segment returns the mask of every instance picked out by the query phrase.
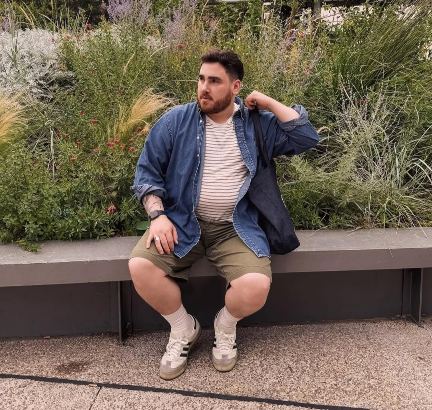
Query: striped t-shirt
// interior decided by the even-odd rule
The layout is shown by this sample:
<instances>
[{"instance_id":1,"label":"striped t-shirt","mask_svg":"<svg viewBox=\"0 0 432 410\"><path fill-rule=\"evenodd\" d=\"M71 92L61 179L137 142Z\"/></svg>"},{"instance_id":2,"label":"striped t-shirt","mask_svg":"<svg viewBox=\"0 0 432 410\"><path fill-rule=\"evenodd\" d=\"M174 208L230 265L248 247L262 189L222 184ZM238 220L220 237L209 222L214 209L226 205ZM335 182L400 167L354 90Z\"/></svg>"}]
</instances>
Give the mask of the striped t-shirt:
<instances>
[{"instance_id":1,"label":"striped t-shirt","mask_svg":"<svg viewBox=\"0 0 432 410\"><path fill-rule=\"evenodd\" d=\"M242 158L234 128L233 120L233 116L226 122L221 124L216 123L206 116L205 145L204 166L200 194L198 204L196 211L198 217L206 221L232 221L232 215L240 189L246 177L248 171ZM239 109L239 105L235 104L234 112Z\"/></svg>"}]
</instances>

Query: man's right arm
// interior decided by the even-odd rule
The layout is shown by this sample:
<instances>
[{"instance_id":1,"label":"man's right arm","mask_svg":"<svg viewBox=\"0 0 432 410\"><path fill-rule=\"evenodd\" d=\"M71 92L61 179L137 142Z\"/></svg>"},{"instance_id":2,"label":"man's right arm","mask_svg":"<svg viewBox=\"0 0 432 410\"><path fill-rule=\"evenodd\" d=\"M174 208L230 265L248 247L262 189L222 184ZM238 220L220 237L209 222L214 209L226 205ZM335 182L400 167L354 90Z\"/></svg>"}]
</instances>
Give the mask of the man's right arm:
<instances>
[{"instance_id":1,"label":"man's right arm","mask_svg":"<svg viewBox=\"0 0 432 410\"><path fill-rule=\"evenodd\" d=\"M134 185L131 187L139 201L143 204L147 214L154 210L164 210L163 201L167 195L165 184L165 175L170 159L173 146L173 135L168 124L168 119L166 114L151 128L144 147L138 160L135 174ZM151 221L149 228L149 233L146 244L146 248L149 248L152 241L154 241L156 248L160 254L169 253L173 252L175 244L178 244L178 238L176 228L166 215L162 215Z\"/></svg>"},{"instance_id":2,"label":"man's right arm","mask_svg":"<svg viewBox=\"0 0 432 410\"><path fill-rule=\"evenodd\" d=\"M143 198L147 195L152 194L164 199L166 198L165 179L166 170L170 160L173 141L171 132L168 126L167 116L165 113L157 122L150 131L140 156L137 163L135 174L134 182L131 188L134 192L138 200L144 205Z\"/></svg>"},{"instance_id":3,"label":"man's right arm","mask_svg":"<svg viewBox=\"0 0 432 410\"><path fill-rule=\"evenodd\" d=\"M164 210L164 207L161 198L153 194L148 194L143 196L142 203L143 205L147 214L147 216L150 212L158 210Z\"/></svg>"}]
</instances>

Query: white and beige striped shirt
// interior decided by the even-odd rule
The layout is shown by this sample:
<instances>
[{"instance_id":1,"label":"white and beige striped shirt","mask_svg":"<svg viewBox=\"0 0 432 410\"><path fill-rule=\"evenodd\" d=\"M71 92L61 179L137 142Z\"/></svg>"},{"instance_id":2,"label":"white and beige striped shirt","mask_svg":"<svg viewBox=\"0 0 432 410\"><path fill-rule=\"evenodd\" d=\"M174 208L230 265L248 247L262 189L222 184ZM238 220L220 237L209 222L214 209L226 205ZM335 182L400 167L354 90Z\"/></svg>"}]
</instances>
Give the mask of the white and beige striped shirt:
<instances>
[{"instance_id":1,"label":"white and beige striped shirt","mask_svg":"<svg viewBox=\"0 0 432 410\"><path fill-rule=\"evenodd\" d=\"M232 215L239 191L247 175L248 171L246 166L242 158L234 128L233 117L223 124L216 123L206 116L205 145L204 166L200 194L198 204L196 211L198 217L206 221L232 221ZM234 112L238 110L239 106L235 104Z\"/></svg>"}]
</instances>

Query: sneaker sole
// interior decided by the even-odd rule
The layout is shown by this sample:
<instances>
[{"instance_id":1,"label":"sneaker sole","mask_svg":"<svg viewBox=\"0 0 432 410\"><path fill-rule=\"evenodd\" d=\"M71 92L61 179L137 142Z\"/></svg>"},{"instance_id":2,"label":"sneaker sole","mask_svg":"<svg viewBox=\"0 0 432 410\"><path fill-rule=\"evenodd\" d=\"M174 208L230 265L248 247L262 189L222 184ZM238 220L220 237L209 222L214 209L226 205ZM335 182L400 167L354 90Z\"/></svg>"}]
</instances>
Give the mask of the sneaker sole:
<instances>
[{"instance_id":1,"label":"sneaker sole","mask_svg":"<svg viewBox=\"0 0 432 410\"><path fill-rule=\"evenodd\" d=\"M212 360L213 364L216 369L217 370L221 372L227 372L232 370L235 366L237 362L238 358L238 356L235 357L232 362L225 364L216 362L218 361L214 357L212 353Z\"/></svg>"},{"instance_id":2,"label":"sneaker sole","mask_svg":"<svg viewBox=\"0 0 432 410\"><path fill-rule=\"evenodd\" d=\"M161 373L160 371L160 377L165 380L171 380L176 378L183 374L186 369L189 357L188 355L187 359L184 364L173 372L167 373ZM200 325L197 320L198 328L198 332L196 336L191 342L189 353L189 355L201 335L202 331L202 329Z\"/></svg>"}]
</instances>

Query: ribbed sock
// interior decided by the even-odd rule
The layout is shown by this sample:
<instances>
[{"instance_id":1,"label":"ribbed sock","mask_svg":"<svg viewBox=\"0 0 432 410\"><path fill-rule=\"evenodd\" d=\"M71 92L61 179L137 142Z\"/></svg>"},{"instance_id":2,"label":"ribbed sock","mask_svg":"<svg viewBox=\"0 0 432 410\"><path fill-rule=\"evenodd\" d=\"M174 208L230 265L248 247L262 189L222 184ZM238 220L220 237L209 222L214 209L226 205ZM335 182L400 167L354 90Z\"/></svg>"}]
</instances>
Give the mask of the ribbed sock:
<instances>
[{"instance_id":1,"label":"ribbed sock","mask_svg":"<svg viewBox=\"0 0 432 410\"><path fill-rule=\"evenodd\" d=\"M182 303L179 309L175 312L171 314L167 315L162 315L169 323L171 326L171 333L177 333L175 334L184 333L189 336L193 333L194 327L194 321L191 315L188 314Z\"/></svg>"},{"instance_id":2,"label":"ribbed sock","mask_svg":"<svg viewBox=\"0 0 432 410\"><path fill-rule=\"evenodd\" d=\"M216 322L217 325L219 329L226 333L231 334L235 332L237 323L240 319L233 316L231 314L227 309L225 305L219 312Z\"/></svg>"}]
</instances>

